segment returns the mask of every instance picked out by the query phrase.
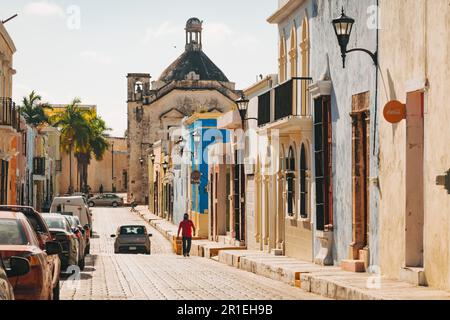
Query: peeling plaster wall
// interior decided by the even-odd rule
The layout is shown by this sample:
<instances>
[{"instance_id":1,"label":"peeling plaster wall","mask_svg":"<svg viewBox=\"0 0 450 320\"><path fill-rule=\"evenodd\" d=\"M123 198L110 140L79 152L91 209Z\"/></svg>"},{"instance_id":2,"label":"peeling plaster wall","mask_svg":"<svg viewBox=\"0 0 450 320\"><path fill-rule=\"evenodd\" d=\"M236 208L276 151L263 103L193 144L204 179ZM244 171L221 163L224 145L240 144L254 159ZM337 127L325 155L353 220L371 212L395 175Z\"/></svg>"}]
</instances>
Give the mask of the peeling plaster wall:
<instances>
[{"instance_id":1,"label":"peeling plaster wall","mask_svg":"<svg viewBox=\"0 0 450 320\"><path fill-rule=\"evenodd\" d=\"M373 132L375 109L375 68L370 57L364 53L352 53L347 56L347 67L343 69L340 49L331 23L334 18L340 15L343 6L347 14L356 20L348 49L360 47L373 51L376 49L376 30L370 30L367 26L367 22L370 16L367 12L369 7L376 4L376 0L313 0L309 9L311 41L310 68L313 81L318 81L325 72L329 63L331 79L333 86L331 99L332 111L333 139L333 174L334 234L333 257L337 265L341 260L349 258L349 246L352 241L352 125L350 116L352 96L359 93L370 91L371 119L371 150L373 150L374 137ZM378 264L378 215L377 211L378 191L376 187L371 184L370 201L370 260L371 264ZM377 176L377 166L376 155L371 154L371 176ZM316 240L315 249L316 255L319 245Z\"/></svg>"}]
</instances>

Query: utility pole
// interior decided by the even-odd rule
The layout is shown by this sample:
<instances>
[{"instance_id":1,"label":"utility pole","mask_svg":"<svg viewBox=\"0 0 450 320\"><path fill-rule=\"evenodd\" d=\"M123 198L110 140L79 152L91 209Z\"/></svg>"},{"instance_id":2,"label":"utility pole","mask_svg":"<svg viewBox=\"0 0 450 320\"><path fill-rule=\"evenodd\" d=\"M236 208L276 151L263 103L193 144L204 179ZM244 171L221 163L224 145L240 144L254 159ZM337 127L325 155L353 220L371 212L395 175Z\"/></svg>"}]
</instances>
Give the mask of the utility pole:
<instances>
[{"instance_id":1,"label":"utility pole","mask_svg":"<svg viewBox=\"0 0 450 320\"><path fill-rule=\"evenodd\" d=\"M115 188L114 175L114 140L112 143L112 192L115 192Z\"/></svg>"}]
</instances>

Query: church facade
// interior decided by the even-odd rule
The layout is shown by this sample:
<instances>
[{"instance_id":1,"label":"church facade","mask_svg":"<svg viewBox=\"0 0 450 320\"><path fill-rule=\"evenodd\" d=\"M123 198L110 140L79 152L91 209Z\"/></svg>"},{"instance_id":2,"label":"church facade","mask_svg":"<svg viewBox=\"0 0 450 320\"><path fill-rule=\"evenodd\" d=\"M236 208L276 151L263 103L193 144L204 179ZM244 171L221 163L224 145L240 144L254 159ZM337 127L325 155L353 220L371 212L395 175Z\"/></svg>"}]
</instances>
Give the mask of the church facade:
<instances>
[{"instance_id":1,"label":"church facade","mask_svg":"<svg viewBox=\"0 0 450 320\"><path fill-rule=\"evenodd\" d=\"M197 18L192 18L187 21L186 28L186 43L185 50L162 74L158 80L152 82L150 74L144 73L131 73L127 75L128 85L128 139L129 161L128 198L132 197L140 204L152 205L153 200L149 198L149 191L153 182L149 169L155 143L170 140L170 132L182 126L183 119L197 113L229 111L235 105L235 101L240 95L235 86L204 52L202 34L204 23ZM169 150L161 150L165 154L169 154ZM157 145L167 146L166 142Z\"/></svg>"}]
</instances>

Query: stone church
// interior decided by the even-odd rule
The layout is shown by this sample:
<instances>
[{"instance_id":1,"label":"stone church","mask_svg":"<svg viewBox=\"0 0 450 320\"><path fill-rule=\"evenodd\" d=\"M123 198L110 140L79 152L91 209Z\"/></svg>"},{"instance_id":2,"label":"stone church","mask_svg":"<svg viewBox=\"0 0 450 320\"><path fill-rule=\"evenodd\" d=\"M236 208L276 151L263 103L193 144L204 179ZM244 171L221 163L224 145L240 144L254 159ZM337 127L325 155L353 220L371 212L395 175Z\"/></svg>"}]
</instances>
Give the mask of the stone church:
<instances>
[{"instance_id":1,"label":"stone church","mask_svg":"<svg viewBox=\"0 0 450 320\"><path fill-rule=\"evenodd\" d=\"M186 34L186 43L185 50L162 74L157 81L151 81L151 74L141 73L128 74L128 139L129 163L128 196L132 194L137 202L141 204L149 204L148 158L155 142L169 139L169 130L176 127L180 127L183 119L197 112L227 112L235 105L235 101L240 97L240 91L235 90L235 84L229 81L225 75L202 50L202 38L203 22L196 18L192 18L187 21L185 30Z\"/></svg>"}]
</instances>

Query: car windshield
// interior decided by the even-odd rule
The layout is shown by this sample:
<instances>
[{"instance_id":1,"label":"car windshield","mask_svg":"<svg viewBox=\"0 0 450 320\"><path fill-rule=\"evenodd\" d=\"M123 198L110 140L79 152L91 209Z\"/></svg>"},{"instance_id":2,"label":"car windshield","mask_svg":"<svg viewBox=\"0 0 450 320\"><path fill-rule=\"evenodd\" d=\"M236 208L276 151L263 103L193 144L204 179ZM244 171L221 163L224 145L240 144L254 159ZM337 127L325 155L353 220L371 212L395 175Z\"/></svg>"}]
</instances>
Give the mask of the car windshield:
<instances>
[{"instance_id":1,"label":"car windshield","mask_svg":"<svg viewBox=\"0 0 450 320\"><path fill-rule=\"evenodd\" d=\"M77 227L77 226L73 218L74 217L67 216L65 217L69 225L73 228Z\"/></svg>"},{"instance_id":2,"label":"car windshield","mask_svg":"<svg viewBox=\"0 0 450 320\"><path fill-rule=\"evenodd\" d=\"M0 206L0 210L3 211L16 212L20 212L24 214L34 230L37 232L45 232L46 228L43 226L41 221L40 221L36 218L36 214L32 209L25 207L20 207L4 206Z\"/></svg>"},{"instance_id":3,"label":"car windshield","mask_svg":"<svg viewBox=\"0 0 450 320\"><path fill-rule=\"evenodd\" d=\"M0 245L27 245L28 241L22 224L18 220L2 219L0 221Z\"/></svg>"},{"instance_id":4,"label":"car windshield","mask_svg":"<svg viewBox=\"0 0 450 320\"><path fill-rule=\"evenodd\" d=\"M66 224L64 218L56 217L44 217L44 218L50 229L66 229Z\"/></svg>"},{"instance_id":5,"label":"car windshield","mask_svg":"<svg viewBox=\"0 0 450 320\"><path fill-rule=\"evenodd\" d=\"M129 226L125 227L121 227L120 231L120 235L144 235L145 233L145 227L139 226Z\"/></svg>"}]
</instances>

